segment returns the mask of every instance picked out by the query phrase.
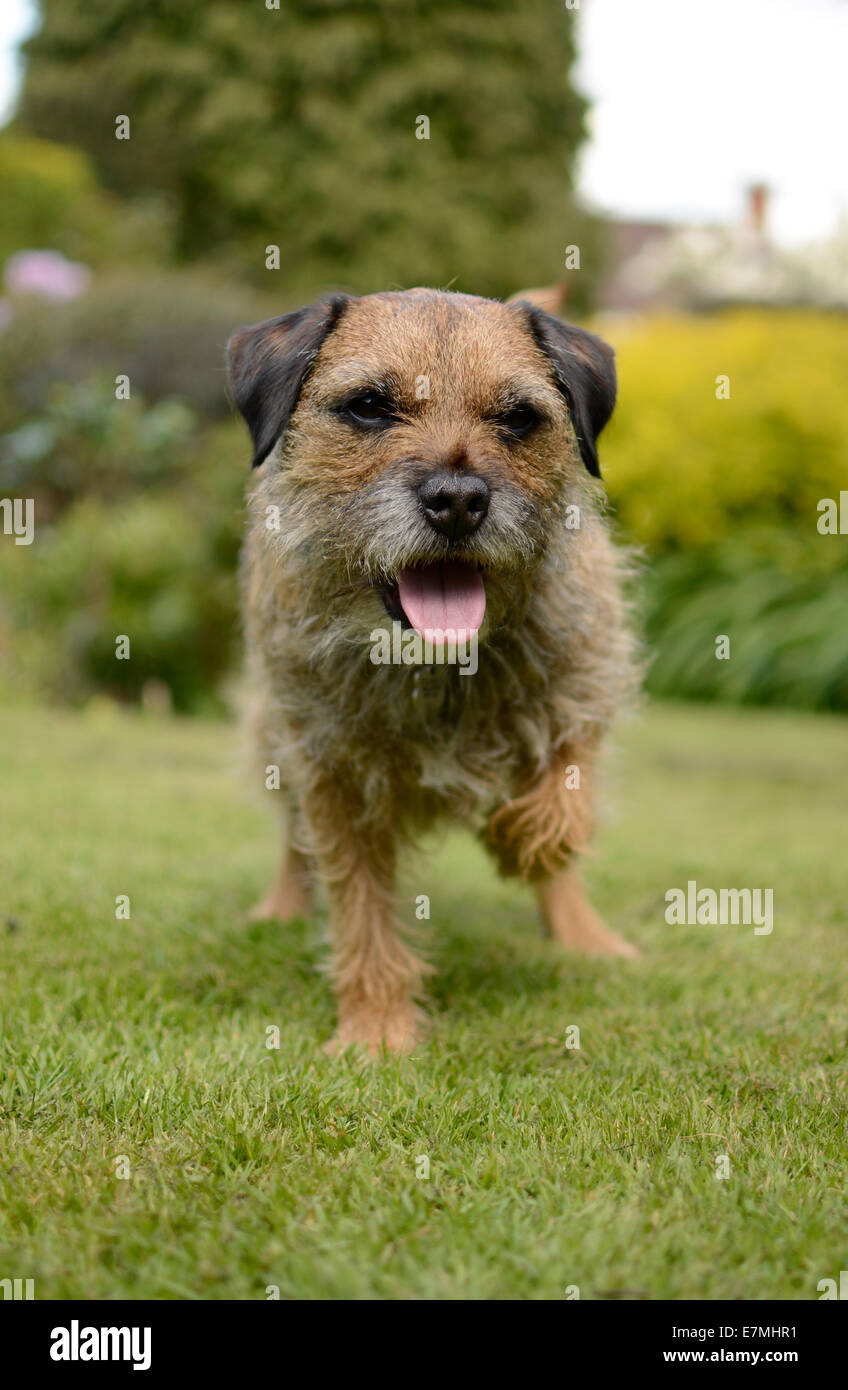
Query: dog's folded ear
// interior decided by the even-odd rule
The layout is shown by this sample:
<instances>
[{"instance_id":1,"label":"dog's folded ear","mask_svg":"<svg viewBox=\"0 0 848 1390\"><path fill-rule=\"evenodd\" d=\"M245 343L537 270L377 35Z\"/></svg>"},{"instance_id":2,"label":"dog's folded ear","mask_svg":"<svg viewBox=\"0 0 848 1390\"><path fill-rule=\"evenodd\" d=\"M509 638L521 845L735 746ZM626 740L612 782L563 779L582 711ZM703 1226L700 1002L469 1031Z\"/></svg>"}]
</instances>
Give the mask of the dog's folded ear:
<instances>
[{"instance_id":1,"label":"dog's folded ear","mask_svg":"<svg viewBox=\"0 0 848 1390\"><path fill-rule=\"evenodd\" d=\"M230 339L227 346L227 375L232 399L249 426L254 448L253 467L260 465L285 431L305 380L325 339L338 322L350 300L348 295L334 294L300 310L240 329Z\"/></svg>"},{"instance_id":2,"label":"dog's folded ear","mask_svg":"<svg viewBox=\"0 0 848 1390\"><path fill-rule=\"evenodd\" d=\"M567 323L528 302L518 301L516 305L525 314L532 336L551 364L555 381L567 402L583 461L590 474L601 477L596 445L597 437L611 416L615 404L617 381L613 349L595 334Z\"/></svg>"}]
</instances>

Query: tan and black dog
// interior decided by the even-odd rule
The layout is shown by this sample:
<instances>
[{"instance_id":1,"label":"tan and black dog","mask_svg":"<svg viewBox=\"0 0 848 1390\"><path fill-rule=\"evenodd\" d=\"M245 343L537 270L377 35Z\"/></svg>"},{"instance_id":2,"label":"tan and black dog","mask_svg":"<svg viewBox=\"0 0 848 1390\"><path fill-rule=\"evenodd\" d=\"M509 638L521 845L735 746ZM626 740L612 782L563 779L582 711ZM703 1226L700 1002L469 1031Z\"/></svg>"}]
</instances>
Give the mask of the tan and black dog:
<instances>
[{"instance_id":1,"label":"tan and black dog","mask_svg":"<svg viewBox=\"0 0 848 1390\"><path fill-rule=\"evenodd\" d=\"M594 767L601 737L635 685L632 645L623 616L617 556L602 519L596 439L613 409L616 385L613 352L602 340L525 302L506 304L456 293L415 289L356 298L340 295L235 333L227 349L230 390L251 431L258 481L251 494L243 577L255 744L262 770L279 766L287 823L281 868L257 915L286 917L309 912L309 887L316 870L329 894L339 1043L407 1050L416 1040L423 964L402 941L393 900L396 849L441 817L467 823L480 834L503 871L534 882L550 933L568 949L629 956L636 951L606 929L584 896L575 859L591 837Z\"/></svg>"}]
</instances>

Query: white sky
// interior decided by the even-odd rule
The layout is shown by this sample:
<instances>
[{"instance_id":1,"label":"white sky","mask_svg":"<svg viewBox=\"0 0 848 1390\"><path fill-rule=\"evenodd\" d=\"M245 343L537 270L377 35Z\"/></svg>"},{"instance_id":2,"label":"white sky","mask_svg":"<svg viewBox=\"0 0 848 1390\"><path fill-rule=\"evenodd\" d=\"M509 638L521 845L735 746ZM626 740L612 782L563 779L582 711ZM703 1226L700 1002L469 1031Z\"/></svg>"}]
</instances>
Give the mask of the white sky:
<instances>
[{"instance_id":1,"label":"white sky","mask_svg":"<svg viewBox=\"0 0 848 1390\"><path fill-rule=\"evenodd\" d=\"M781 242L795 243L828 235L848 206L848 0L578 0L581 56L575 73L580 87L595 102L590 117L591 140L582 153L579 187L587 201L609 213L633 217L728 222L739 216L745 186L763 180L773 188L772 228ZM0 122L11 114L20 77L15 48L36 23L33 0L2 0L0 7Z\"/></svg>"},{"instance_id":2,"label":"white sky","mask_svg":"<svg viewBox=\"0 0 848 1390\"><path fill-rule=\"evenodd\" d=\"M576 72L579 86L595 102L590 116L592 140L583 150L579 186L584 198L607 212L635 217L726 222L738 218L746 184L763 180L774 190L770 224L779 241L793 243L828 235L848 208L848 0L579 0L580 57Z\"/></svg>"},{"instance_id":3,"label":"white sky","mask_svg":"<svg viewBox=\"0 0 848 1390\"><path fill-rule=\"evenodd\" d=\"M17 57L17 45L31 33L35 26L36 18L35 5L29 0L2 0L0 7L0 123L5 123L11 114L21 75Z\"/></svg>"}]
</instances>

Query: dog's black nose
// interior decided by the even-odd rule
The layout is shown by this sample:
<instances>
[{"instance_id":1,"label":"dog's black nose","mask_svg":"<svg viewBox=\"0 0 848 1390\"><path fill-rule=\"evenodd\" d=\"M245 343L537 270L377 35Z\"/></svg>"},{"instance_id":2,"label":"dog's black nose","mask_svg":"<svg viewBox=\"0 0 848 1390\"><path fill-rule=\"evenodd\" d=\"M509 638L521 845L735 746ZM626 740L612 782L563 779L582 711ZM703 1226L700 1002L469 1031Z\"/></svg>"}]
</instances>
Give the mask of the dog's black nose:
<instances>
[{"instance_id":1,"label":"dog's black nose","mask_svg":"<svg viewBox=\"0 0 848 1390\"><path fill-rule=\"evenodd\" d=\"M479 526L487 515L490 497L489 487L483 479L471 473L440 472L426 479L418 488L418 495L423 512L434 529L452 541L458 541L473 533Z\"/></svg>"}]
</instances>

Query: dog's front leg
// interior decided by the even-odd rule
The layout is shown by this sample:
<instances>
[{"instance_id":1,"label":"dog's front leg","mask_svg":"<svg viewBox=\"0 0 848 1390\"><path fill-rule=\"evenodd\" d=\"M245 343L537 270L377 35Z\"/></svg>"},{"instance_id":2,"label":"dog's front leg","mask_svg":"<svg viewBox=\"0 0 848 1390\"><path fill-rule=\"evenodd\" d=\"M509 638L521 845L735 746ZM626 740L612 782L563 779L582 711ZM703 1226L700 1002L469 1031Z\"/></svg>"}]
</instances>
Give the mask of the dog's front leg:
<instances>
[{"instance_id":1,"label":"dog's front leg","mask_svg":"<svg viewBox=\"0 0 848 1390\"><path fill-rule=\"evenodd\" d=\"M559 753L554 764L528 782L527 789L497 809L488 822L486 841L498 860L503 874L517 875L534 884L545 924L551 936L568 949L585 954L636 957L639 951L606 927L587 899L576 860L590 840L594 821L591 791L592 753L566 748Z\"/></svg>"},{"instance_id":2,"label":"dog's front leg","mask_svg":"<svg viewBox=\"0 0 848 1390\"><path fill-rule=\"evenodd\" d=\"M372 1051L409 1051L416 1042L418 1013L414 1000L427 967L403 945L393 904L395 845L391 820L380 822L366 811L359 796L323 773L312 779L303 800L319 871L328 891L333 942L333 975L338 1007L338 1032L328 1050L334 1051L352 1044L364 1044Z\"/></svg>"}]
</instances>

